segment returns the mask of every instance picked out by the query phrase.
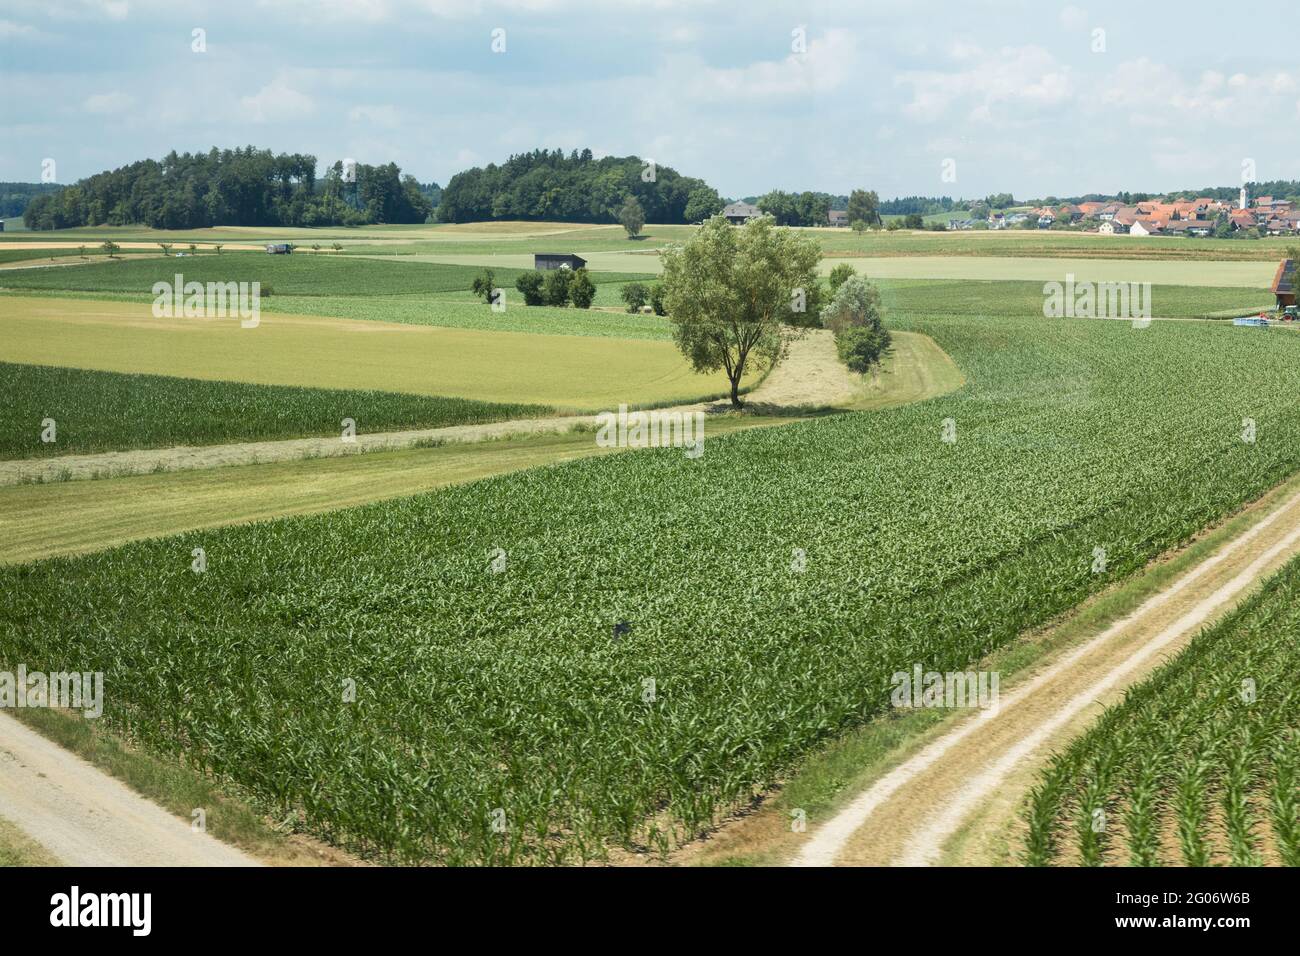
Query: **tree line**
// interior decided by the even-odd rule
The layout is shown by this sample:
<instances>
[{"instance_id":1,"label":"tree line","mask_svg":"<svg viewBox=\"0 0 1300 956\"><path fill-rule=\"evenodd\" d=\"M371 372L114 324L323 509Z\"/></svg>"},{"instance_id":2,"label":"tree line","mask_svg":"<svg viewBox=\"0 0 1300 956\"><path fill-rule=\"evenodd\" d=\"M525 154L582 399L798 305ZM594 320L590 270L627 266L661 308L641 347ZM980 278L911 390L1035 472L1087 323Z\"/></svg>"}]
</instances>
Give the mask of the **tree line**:
<instances>
[{"instance_id":1,"label":"tree line","mask_svg":"<svg viewBox=\"0 0 1300 956\"><path fill-rule=\"evenodd\" d=\"M272 226L360 225L378 223L419 223L428 220L434 207L431 197L438 185L423 186L393 163L376 166L336 162L318 179L315 155L278 153L252 147L179 154L173 151L160 161L149 159L85 178L59 191L33 197L22 214L29 229L54 229L81 226L142 224L159 229L186 229L223 225Z\"/></svg>"},{"instance_id":2,"label":"tree line","mask_svg":"<svg viewBox=\"0 0 1300 956\"><path fill-rule=\"evenodd\" d=\"M659 223L697 222L716 214L725 205L716 190L700 179L682 176L675 170L635 156L594 158L591 149L570 151L542 149L510 156L506 163L476 167L455 174L443 190L437 213L441 222L464 222L494 220L542 220L599 223L616 223L629 197L634 198L644 213L644 221Z\"/></svg>"},{"instance_id":3,"label":"tree line","mask_svg":"<svg viewBox=\"0 0 1300 956\"><path fill-rule=\"evenodd\" d=\"M55 183L34 183L0 182L0 219L6 219L20 217L29 203L34 197L59 191L64 187Z\"/></svg>"}]
</instances>

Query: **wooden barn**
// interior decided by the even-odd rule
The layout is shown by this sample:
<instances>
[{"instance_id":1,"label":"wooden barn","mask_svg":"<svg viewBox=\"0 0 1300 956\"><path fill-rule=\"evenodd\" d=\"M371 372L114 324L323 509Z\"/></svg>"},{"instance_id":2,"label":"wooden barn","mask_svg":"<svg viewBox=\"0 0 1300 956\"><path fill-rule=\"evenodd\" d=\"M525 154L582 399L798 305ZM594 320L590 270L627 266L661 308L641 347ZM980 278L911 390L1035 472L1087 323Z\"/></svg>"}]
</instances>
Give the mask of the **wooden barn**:
<instances>
[{"instance_id":1,"label":"wooden barn","mask_svg":"<svg viewBox=\"0 0 1300 956\"><path fill-rule=\"evenodd\" d=\"M587 263L585 259L574 254L535 254L534 261L534 269L541 271L546 271L558 269L577 269L584 268Z\"/></svg>"},{"instance_id":2,"label":"wooden barn","mask_svg":"<svg viewBox=\"0 0 1300 956\"><path fill-rule=\"evenodd\" d=\"M1285 259L1280 262L1270 290L1276 296L1276 308L1281 310L1287 307L1296 305L1297 299L1296 295L1297 261L1290 259Z\"/></svg>"}]
</instances>

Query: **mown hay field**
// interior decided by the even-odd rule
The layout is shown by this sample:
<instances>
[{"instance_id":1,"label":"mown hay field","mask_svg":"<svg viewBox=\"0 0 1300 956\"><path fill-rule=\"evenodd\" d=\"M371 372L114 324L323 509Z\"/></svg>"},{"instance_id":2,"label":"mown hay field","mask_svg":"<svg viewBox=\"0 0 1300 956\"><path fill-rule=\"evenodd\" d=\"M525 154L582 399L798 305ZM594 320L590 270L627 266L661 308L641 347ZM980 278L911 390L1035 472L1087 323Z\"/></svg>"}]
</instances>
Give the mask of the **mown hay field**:
<instances>
[{"instance_id":1,"label":"mown hay field","mask_svg":"<svg viewBox=\"0 0 1300 956\"><path fill-rule=\"evenodd\" d=\"M257 328L242 329L239 319L154 318L147 303L10 296L0 299L6 311L6 334L0 341L0 361L213 380L320 388L378 390L502 403L538 404L569 410L599 410L627 404L686 402L726 392L725 375L696 375L671 342L460 329L264 313ZM486 305L466 306L491 314Z\"/></svg>"}]
</instances>

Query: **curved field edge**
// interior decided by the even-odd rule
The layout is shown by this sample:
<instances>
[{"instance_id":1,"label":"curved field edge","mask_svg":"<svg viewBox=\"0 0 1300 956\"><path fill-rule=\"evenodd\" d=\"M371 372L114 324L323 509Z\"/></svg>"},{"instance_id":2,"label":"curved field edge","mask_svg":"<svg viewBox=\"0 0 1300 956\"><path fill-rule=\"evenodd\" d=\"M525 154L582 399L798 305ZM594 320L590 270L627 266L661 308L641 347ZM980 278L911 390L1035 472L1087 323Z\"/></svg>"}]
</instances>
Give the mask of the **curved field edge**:
<instances>
[{"instance_id":1,"label":"curved field edge","mask_svg":"<svg viewBox=\"0 0 1300 956\"><path fill-rule=\"evenodd\" d=\"M1264 583L1263 588L1213 626L1198 634L1178 656L1130 690L1086 731L1057 753L1041 773L1025 810L1028 827L1023 853L1029 865L1256 866L1269 862L1300 867L1300 559L1294 559Z\"/></svg>"},{"instance_id":2,"label":"curved field edge","mask_svg":"<svg viewBox=\"0 0 1300 956\"><path fill-rule=\"evenodd\" d=\"M917 659L938 670L960 667L1067 609L1296 469L1295 444L1281 406L1294 385L1289 343L1273 350L1229 330L1179 325L1144 337L1116 324L970 321L922 324L971 373L968 387L949 397L872 415L846 415L721 439L699 462L647 451L508 476L430 497L210 534L208 573L188 572L193 536L12 570L21 599L4 629L36 659L90 655L159 694L105 715L166 750L184 733L190 758L298 811L321 833L361 835L398 858L513 861L599 855L603 839L659 845L692 835L743 794L772 781L819 743L880 713L893 669ZM1244 447L1225 413L1187 403L1184 365L1209 347L1222 354L1214 384L1224 400L1251 401L1264 439ZM98 599L143 575L165 584L94 622L113 642L89 642L75 627ZM201 647L177 646L166 623L182 605L209 637ZM766 489L745 514L732 508L736 482ZM336 688L355 671L362 706L342 707ZM509 552L511 573L491 575L486 558L498 545ZM646 817L667 806L675 823L645 833ZM1099 542L1113 554L1107 574L1089 572ZM357 542L378 536L402 549L359 550ZM942 419L957 422L956 443L940 441ZM804 550L809 573L791 571L792 550ZM612 641L610 627L628 621L630 638ZM1136 354L1134 364L1113 362L1117 349ZM278 661L272 672L254 665L265 654ZM336 790L335 777L369 785ZM509 805L504 839L494 823Z\"/></svg>"},{"instance_id":3,"label":"curved field edge","mask_svg":"<svg viewBox=\"0 0 1300 956\"><path fill-rule=\"evenodd\" d=\"M365 390L279 386L0 362L0 390L9 398L0 408L0 460L61 456L79 453L201 445L342 434L342 419L351 418L358 429L368 431L425 428L494 422L546 414L552 410L540 405L492 403L466 399ZM53 431L44 426L47 419L54 421Z\"/></svg>"}]
</instances>

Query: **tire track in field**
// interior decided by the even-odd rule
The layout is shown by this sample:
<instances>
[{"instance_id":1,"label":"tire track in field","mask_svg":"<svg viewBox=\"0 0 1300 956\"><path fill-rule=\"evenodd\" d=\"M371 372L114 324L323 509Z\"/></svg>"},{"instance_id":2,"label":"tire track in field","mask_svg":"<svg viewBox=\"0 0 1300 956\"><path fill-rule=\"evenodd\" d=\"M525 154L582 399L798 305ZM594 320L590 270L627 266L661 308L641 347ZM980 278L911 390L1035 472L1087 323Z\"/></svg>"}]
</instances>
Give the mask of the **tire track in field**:
<instances>
[{"instance_id":1,"label":"tire track in field","mask_svg":"<svg viewBox=\"0 0 1300 956\"><path fill-rule=\"evenodd\" d=\"M1053 656L1031 677L1003 695L996 710L971 713L878 779L814 832L790 862L793 866L982 864L1014 862L1015 838L1019 809L1046 758L1094 720L1103 707L1181 648L1204 627L1244 598L1261 580L1300 551L1300 493L1296 493L1132 611L1083 644Z\"/></svg>"}]
</instances>

